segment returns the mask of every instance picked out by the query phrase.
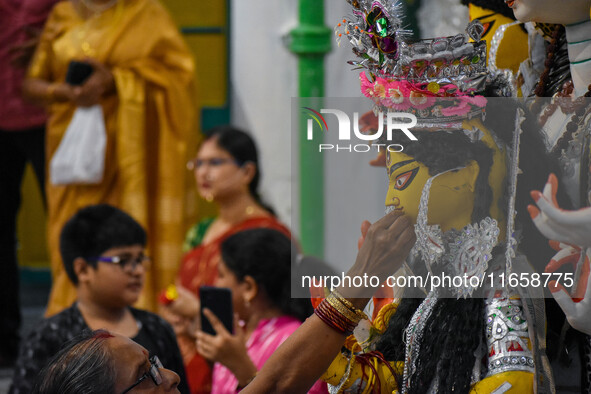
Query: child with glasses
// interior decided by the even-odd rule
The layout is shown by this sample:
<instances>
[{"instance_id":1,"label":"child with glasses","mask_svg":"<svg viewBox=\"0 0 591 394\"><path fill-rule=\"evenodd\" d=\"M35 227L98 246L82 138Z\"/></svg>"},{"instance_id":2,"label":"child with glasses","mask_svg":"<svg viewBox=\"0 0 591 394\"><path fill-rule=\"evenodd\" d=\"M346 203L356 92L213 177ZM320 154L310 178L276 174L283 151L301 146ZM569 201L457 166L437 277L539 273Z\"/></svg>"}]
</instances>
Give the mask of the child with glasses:
<instances>
[{"instance_id":1,"label":"child with glasses","mask_svg":"<svg viewBox=\"0 0 591 394\"><path fill-rule=\"evenodd\" d=\"M146 268L149 260L144 253L146 242L146 231L128 214L112 206L101 204L80 209L65 225L60 235L60 248L65 270L77 291L77 300L66 310L39 323L22 344L16 366L11 393L30 393L34 379L49 359L61 349L64 344L85 330L105 329L132 339L148 350L150 355L158 354L163 363L180 375L179 391L188 393L183 364L174 333L169 324L155 314L130 307L138 300L144 283Z\"/></svg>"},{"instance_id":2,"label":"child with glasses","mask_svg":"<svg viewBox=\"0 0 591 394\"><path fill-rule=\"evenodd\" d=\"M67 344L59 353L54 356L40 373L33 389L33 394L123 394L136 391L146 393L178 393L179 376L171 370L165 368L156 354L150 357L147 349L126 337L103 330L87 331Z\"/></svg>"}]
</instances>

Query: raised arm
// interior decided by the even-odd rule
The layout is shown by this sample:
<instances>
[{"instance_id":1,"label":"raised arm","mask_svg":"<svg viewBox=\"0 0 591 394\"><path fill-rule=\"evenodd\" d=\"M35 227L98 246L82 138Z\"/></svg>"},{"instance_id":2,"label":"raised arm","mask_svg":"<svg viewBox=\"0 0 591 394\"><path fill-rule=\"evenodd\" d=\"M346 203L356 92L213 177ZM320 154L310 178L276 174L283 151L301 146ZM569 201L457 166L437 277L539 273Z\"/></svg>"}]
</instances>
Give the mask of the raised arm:
<instances>
[{"instance_id":1,"label":"raised arm","mask_svg":"<svg viewBox=\"0 0 591 394\"><path fill-rule=\"evenodd\" d=\"M328 367L340 350L346 335L330 327L315 314L310 317L298 329L269 359L253 381L241 393L299 393L307 391ZM353 267L347 272L349 276L375 275L380 278L379 283L383 282L389 274L396 271L403 263L415 242L414 228L410 220L395 210L373 224L368 230ZM366 288L339 288L339 292L358 309L363 309L377 288L364 287Z\"/></svg>"}]
</instances>

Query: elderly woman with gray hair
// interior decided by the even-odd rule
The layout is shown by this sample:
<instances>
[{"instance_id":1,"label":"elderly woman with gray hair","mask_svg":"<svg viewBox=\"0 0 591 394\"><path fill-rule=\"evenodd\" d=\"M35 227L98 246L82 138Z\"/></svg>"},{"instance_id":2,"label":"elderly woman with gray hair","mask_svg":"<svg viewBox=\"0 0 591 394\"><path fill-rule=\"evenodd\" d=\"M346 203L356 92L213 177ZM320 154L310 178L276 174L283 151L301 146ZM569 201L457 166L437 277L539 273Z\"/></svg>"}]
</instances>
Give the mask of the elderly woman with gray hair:
<instances>
[{"instance_id":1,"label":"elderly woman with gray hair","mask_svg":"<svg viewBox=\"0 0 591 394\"><path fill-rule=\"evenodd\" d=\"M57 354L41 372L37 379L33 393L38 394L104 394L127 393L134 389L140 389L144 392L159 393L179 393L177 387L180 381L179 376L174 372L163 367L156 355L150 355L145 348L126 337L103 330L88 331L75 339Z\"/></svg>"}]
</instances>

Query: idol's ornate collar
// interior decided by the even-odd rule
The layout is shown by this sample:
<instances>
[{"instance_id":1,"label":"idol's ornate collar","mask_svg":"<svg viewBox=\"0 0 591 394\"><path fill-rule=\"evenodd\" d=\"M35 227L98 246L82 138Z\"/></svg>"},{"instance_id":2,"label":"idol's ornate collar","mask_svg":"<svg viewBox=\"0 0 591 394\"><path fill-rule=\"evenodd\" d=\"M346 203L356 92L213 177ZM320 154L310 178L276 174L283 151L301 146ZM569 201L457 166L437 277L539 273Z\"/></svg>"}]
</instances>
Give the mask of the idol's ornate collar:
<instances>
[{"instance_id":1,"label":"idol's ornate collar","mask_svg":"<svg viewBox=\"0 0 591 394\"><path fill-rule=\"evenodd\" d=\"M436 177L452 170L448 170L432 177L426 182L422 192L415 231L417 240L413 249L414 253L420 255L425 263L430 274L433 275L433 267L439 264L447 276L464 278L461 286L452 285L448 290L458 298L462 297L467 298L481 285L492 257L492 250L497 244L500 232L497 221L489 217L485 218L478 223L469 224L460 230L452 229L444 233L439 225L427 225L429 195L432 182Z\"/></svg>"}]
</instances>

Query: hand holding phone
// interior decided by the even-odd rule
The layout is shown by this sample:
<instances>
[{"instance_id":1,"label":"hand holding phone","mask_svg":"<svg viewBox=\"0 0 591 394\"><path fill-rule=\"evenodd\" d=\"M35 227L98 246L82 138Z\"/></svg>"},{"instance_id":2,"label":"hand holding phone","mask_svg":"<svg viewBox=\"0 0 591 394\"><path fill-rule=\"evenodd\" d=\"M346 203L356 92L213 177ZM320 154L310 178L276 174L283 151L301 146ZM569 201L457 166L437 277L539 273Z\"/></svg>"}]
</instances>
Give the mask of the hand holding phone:
<instances>
[{"instance_id":1,"label":"hand holding phone","mask_svg":"<svg viewBox=\"0 0 591 394\"><path fill-rule=\"evenodd\" d=\"M230 370L238 380L239 386L244 387L252 380L257 371L256 367L248 354L246 345L247 339L245 330L239 327L238 316L234 316L234 321L230 318L231 298L227 298L231 294L229 289L214 288L215 290L200 291L203 297L204 293L208 295L217 294L212 297L215 301L211 302L207 298L202 298L202 329L196 333L196 347L199 354L209 361L220 363ZM211 323L213 333L208 333L207 322ZM232 322L235 329L234 335L229 327ZM217 312L210 310L211 305L219 305L214 307ZM209 307L203 305L209 303Z\"/></svg>"},{"instance_id":2,"label":"hand holding phone","mask_svg":"<svg viewBox=\"0 0 591 394\"><path fill-rule=\"evenodd\" d=\"M206 286L202 286L199 290L200 298L200 310L202 331L211 335L216 335L216 332L207 317L204 315L203 310L207 308L221 321L225 328L229 333L233 333L233 312L231 291L226 288L222 288Z\"/></svg>"},{"instance_id":3,"label":"hand holding phone","mask_svg":"<svg viewBox=\"0 0 591 394\"><path fill-rule=\"evenodd\" d=\"M94 70L91 64L87 62L77 61L73 60L68 64L68 68L65 81L69 84L73 86L80 86L90 77Z\"/></svg>"},{"instance_id":4,"label":"hand holding phone","mask_svg":"<svg viewBox=\"0 0 591 394\"><path fill-rule=\"evenodd\" d=\"M92 58L85 58L84 61L72 61L69 66L67 78L67 84L73 87L73 103L80 107L87 107L99 104L102 98L112 94L116 94L116 85L114 76L108 66Z\"/></svg>"}]
</instances>

